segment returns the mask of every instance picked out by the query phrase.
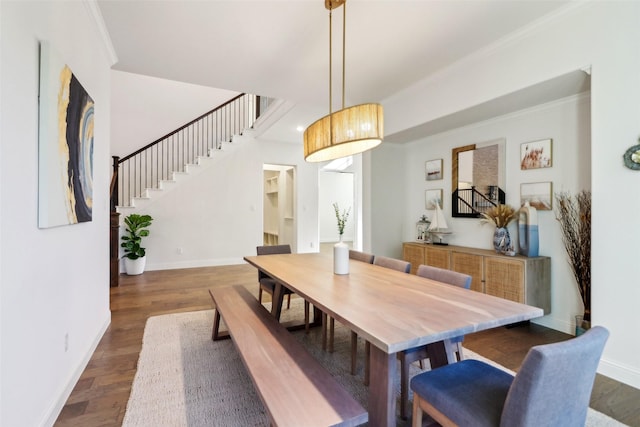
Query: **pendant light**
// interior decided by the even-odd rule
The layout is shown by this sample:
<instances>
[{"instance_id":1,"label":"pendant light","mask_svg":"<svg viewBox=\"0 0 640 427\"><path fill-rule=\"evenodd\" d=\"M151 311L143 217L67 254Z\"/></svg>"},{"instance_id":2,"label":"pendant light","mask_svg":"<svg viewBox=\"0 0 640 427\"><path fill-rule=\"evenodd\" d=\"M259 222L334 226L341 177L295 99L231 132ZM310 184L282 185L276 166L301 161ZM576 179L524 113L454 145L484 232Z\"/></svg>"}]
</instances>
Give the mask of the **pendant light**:
<instances>
[{"instance_id":1,"label":"pendant light","mask_svg":"<svg viewBox=\"0 0 640 427\"><path fill-rule=\"evenodd\" d=\"M329 11L329 114L316 121L307 128L304 133L304 157L307 162L319 162L331 160L360 153L378 146L383 141L383 107L379 104L373 103L363 104L345 108L345 43L346 21L346 0L325 0L325 6ZM343 5L343 33L342 82L342 109L332 113L332 10Z\"/></svg>"}]
</instances>

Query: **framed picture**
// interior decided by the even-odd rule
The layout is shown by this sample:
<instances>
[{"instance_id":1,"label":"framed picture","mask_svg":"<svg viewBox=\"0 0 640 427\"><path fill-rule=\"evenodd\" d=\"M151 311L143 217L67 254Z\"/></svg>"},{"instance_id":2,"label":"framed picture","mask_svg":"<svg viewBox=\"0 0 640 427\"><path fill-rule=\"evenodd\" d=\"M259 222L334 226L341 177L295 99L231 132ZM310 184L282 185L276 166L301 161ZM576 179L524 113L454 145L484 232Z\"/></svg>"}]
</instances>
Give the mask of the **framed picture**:
<instances>
[{"instance_id":1,"label":"framed picture","mask_svg":"<svg viewBox=\"0 0 640 427\"><path fill-rule=\"evenodd\" d=\"M437 159L435 160L431 160L426 162L425 167L425 172L426 180L429 181L435 180L439 180L443 179L442 169L443 159Z\"/></svg>"},{"instance_id":2,"label":"framed picture","mask_svg":"<svg viewBox=\"0 0 640 427\"><path fill-rule=\"evenodd\" d=\"M427 210L436 210L436 203L442 210L443 204L442 200L443 196L443 189L434 189L430 190L425 190L425 206Z\"/></svg>"},{"instance_id":3,"label":"framed picture","mask_svg":"<svg viewBox=\"0 0 640 427\"><path fill-rule=\"evenodd\" d=\"M525 170L543 168L548 168L552 166L552 139L546 139L544 140L534 141L521 144L521 155L520 153L521 170Z\"/></svg>"},{"instance_id":4,"label":"framed picture","mask_svg":"<svg viewBox=\"0 0 640 427\"><path fill-rule=\"evenodd\" d=\"M520 203L522 207L528 201L529 205L539 210L552 210L552 182L538 182L536 183L522 183L521 188Z\"/></svg>"},{"instance_id":5,"label":"framed picture","mask_svg":"<svg viewBox=\"0 0 640 427\"><path fill-rule=\"evenodd\" d=\"M93 192L94 112L94 101L60 56L49 43L42 41L40 49L40 75L38 165L38 228L46 228L92 221Z\"/></svg>"}]
</instances>

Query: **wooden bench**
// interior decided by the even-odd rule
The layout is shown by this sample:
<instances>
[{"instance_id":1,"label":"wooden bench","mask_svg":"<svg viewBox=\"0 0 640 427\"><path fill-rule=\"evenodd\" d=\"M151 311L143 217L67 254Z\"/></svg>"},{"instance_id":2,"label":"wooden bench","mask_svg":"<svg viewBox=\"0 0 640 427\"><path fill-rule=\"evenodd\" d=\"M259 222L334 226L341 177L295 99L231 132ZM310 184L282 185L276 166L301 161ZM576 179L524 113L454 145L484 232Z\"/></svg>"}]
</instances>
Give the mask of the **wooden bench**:
<instances>
[{"instance_id":1,"label":"wooden bench","mask_svg":"<svg viewBox=\"0 0 640 427\"><path fill-rule=\"evenodd\" d=\"M222 318L261 399L273 426L356 426L369 420L367 412L336 380L258 301L244 286L232 286L212 289L209 291L216 307L214 321L213 340L222 339L219 329Z\"/></svg>"}]
</instances>

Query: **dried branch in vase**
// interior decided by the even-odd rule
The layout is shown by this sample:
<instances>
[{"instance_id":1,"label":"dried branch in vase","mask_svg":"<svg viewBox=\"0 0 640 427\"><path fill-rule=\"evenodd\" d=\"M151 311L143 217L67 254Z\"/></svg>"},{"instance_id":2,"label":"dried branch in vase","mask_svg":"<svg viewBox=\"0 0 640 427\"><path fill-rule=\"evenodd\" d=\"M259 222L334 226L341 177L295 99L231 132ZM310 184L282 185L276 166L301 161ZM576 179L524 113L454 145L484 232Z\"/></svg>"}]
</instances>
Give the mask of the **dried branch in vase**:
<instances>
[{"instance_id":1,"label":"dried branch in vase","mask_svg":"<svg viewBox=\"0 0 640 427\"><path fill-rule=\"evenodd\" d=\"M561 227L563 242L568 255L570 265L574 274L584 307L584 321L590 321L590 304L591 294L590 290L591 280L590 275L591 271L590 266L591 257L590 253L591 245L591 192L584 190L573 196L566 192L556 194L556 218L559 222Z\"/></svg>"}]
</instances>

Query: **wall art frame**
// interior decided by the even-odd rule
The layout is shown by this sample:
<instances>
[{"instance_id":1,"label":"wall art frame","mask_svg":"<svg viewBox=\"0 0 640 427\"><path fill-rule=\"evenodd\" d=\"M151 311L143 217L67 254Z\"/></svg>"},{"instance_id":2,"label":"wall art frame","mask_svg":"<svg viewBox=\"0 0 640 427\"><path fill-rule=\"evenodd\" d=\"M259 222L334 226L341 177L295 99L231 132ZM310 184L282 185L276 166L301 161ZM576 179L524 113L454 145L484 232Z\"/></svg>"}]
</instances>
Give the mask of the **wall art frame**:
<instances>
[{"instance_id":1,"label":"wall art frame","mask_svg":"<svg viewBox=\"0 0 640 427\"><path fill-rule=\"evenodd\" d=\"M552 153L552 138L523 143L521 144L520 155L520 164L521 170L528 170L533 169L548 168L552 167L552 162L553 158Z\"/></svg>"},{"instance_id":2,"label":"wall art frame","mask_svg":"<svg viewBox=\"0 0 640 427\"><path fill-rule=\"evenodd\" d=\"M426 210L436 210L435 204L437 203L442 210L443 208L443 189L426 189L425 192L425 206Z\"/></svg>"},{"instance_id":3,"label":"wall art frame","mask_svg":"<svg viewBox=\"0 0 640 427\"><path fill-rule=\"evenodd\" d=\"M529 205L539 210L552 210L553 204L553 187L552 182L547 182L521 183L520 194L520 206L524 206L525 202L529 202Z\"/></svg>"},{"instance_id":4,"label":"wall art frame","mask_svg":"<svg viewBox=\"0 0 640 427\"><path fill-rule=\"evenodd\" d=\"M425 162L425 179L428 181L439 180L443 180L443 159L436 159L430 160Z\"/></svg>"},{"instance_id":5,"label":"wall art frame","mask_svg":"<svg viewBox=\"0 0 640 427\"><path fill-rule=\"evenodd\" d=\"M38 228L46 228L92 221L93 183L94 101L62 58L48 42L41 41L40 49L39 123L38 158Z\"/></svg>"}]
</instances>

